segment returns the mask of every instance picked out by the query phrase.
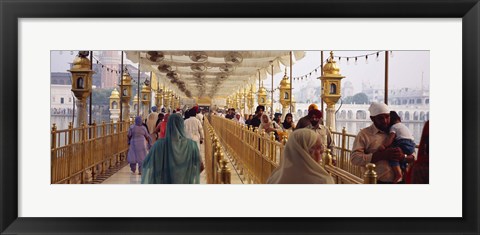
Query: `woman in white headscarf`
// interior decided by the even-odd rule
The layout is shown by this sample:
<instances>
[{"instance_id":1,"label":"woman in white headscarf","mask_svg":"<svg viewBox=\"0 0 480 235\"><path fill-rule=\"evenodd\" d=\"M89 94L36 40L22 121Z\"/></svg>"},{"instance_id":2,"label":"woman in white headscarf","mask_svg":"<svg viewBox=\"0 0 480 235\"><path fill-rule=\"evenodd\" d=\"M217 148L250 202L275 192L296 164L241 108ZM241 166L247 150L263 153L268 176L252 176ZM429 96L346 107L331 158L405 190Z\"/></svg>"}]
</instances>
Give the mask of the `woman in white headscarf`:
<instances>
[{"instance_id":1,"label":"woman in white headscarf","mask_svg":"<svg viewBox=\"0 0 480 235\"><path fill-rule=\"evenodd\" d=\"M262 129L265 130L266 133L270 133L271 131L275 131L277 130L274 126L273 122L272 122L267 114L263 114L261 118L261 123L259 127L260 132Z\"/></svg>"},{"instance_id":2,"label":"woman in white headscarf","mask_svg":"<svg viewBox=\"0 0 480 235\"><path fill-rule=\"evenodd\" d=\"M323 146L321 142L321 137L313 131L308 129L300 129L291 133L284 150L284 157L280 162L279 167L274 170L267 181L268 184L334 184L333 178L328 173L319 163L323 152Z\"/></svg>"},{"instance_id":3,"label":"woman in white headscarf","mask_svg":"<svg viewBox=\"0 0 480 235\"><path fill-rule=\"evenodd\" d=\"M245 124L245 121L242 116L239 112L237 112L234 117L233 120L236 122L238 122L242 124Z\"/></svg>"}]
</instances>

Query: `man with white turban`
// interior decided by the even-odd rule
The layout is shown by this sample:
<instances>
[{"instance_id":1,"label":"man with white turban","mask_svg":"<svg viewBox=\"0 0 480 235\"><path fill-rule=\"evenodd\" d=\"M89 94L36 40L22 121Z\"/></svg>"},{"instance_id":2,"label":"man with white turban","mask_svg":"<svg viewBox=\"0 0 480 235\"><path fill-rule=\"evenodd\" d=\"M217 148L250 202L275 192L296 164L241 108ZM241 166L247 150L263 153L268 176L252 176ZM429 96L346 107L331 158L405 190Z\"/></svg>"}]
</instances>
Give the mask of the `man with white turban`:
<instances>
[{"instance_id":1,"label":"man with white turban","mask_svg":"<svg viewBox=\"0 0 480 235\"><path fill-rule=\"evenodd\" d=\"M353 165L357 165L363 167L369 163L373 163L376 165L377 179L377 183L393 183L395 176L394 172L388 162L390 160L397 160L401 161L405 158L409 161L414 161L414 155L405 155L400 148L389 148L382 150L379 149L383 144L389 133L390 121L390 109L385 103L372 102L369 108L370 118L372 120L373 124L368 127L360 130L354 141L353 150L351 157L351 161Z\"/></svg>"}]
</instances>

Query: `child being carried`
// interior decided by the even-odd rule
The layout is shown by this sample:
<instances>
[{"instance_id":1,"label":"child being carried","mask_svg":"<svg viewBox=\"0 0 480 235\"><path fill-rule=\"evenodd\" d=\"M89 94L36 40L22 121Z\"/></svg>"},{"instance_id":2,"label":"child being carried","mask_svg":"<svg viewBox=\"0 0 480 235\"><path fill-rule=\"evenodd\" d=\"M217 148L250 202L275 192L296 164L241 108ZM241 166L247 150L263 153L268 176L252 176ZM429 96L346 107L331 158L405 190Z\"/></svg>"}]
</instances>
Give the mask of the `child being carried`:
<instances>
[{"instance_id":1,"label":"child being carried","mask_svg":"<svg viewBox=\"0 0 480 235\"><path fill-rule=\"evenodd\" d=\"M400 147L405 155L412 155L415 151L415 146L414 138L412 134L408 128L401 122L401 118L399 116L395 111L390 111L390 130L389 135L381 149L384 149L388 147ZM389 161L391 167L393 168L395 175L394 183L397 183L401 181L403 177L402 170L406 168L406 164L405 160L401 162L397 161Z\"/></svg>"}]
</instances>

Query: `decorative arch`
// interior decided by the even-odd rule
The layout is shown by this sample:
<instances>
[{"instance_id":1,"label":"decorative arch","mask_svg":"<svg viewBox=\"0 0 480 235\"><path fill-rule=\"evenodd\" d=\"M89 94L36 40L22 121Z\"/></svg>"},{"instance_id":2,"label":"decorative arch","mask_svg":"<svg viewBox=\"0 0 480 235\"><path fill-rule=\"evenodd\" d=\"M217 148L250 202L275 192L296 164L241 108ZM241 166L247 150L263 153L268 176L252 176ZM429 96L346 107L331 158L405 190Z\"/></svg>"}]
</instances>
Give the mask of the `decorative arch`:
<instances>
[{"instance_id":1,"label":"decorative arch","mask_svg":"<svg viewBox=\"0 0 480 235\"><path fill-rule=\"evenodd\" d=\"M427 120L425 118L425 112L421 111L423 112L420 112L420 119L419 120L423 121Z\"/></svg>"},{"instance_id":2,"label":"decorative arch","mask_svg":"<svg viewBox=\"0 0 480 235\"><path fill-rule=\"evenodd\" d=\"M413 115L413 120L419 120L419 114L416 110Z\"/></svg>"},{"instance_id":3,"label":"decorative arch","mask_svg":"<svg viewBox=\"0 0 480 235\"><path fill-rule=\"evenodd\" d=\"M337 89L336 84L332 83L331 83L330 86L330 94L336 94L336 87Z\"/></svg>"},{"instance_id":4,"label":"decorative arch","mask_svg":"<svg viewBox=\"0 0 480 235\"><path fill-rule=\"evenodd\" d=\"M113 101L112 104L112 109L118 109L118 103L115 101Z\"/></svg>"},{"instance_id":5,"label":"decorative arch","mask_svg":"<svg viewBox=\"0 0 480 235\"><path fill-rule=\"evenodd\" d=\"M403 119L407 121L410 120L410 114L407 110L405 113L405 118Z\"/></svg>"},{"instance_id":6,"label":"decorative arch","mask_svg":"<svg viewBox=\"0 0 480 235\"><path fill-rule=\"evenodd\" d=\"M353 113L350 109L347 114L348 118L349 119L353 119Z\"/></svg>"},{"instance_id":7,"label":"decorative arch","mask_svg":"<svg viewBox=\"0 0 480 235\"><path fill-rule=\"evenodd\" d=\"M358 110L356 113L356 119L359 120L365 120L367 116L365 111L363 110Z\"/></svg>"},{"instance_id":8,"label":"decorative arch","mask_svg":"<svg viewBox=\"0 0 480 235\"><path fill-rule=\"evenodd\" d=\"M343 109L340 113L340 118L344 120L346 119L346 111L344 110Z\"/></svg>"}]
</instances>

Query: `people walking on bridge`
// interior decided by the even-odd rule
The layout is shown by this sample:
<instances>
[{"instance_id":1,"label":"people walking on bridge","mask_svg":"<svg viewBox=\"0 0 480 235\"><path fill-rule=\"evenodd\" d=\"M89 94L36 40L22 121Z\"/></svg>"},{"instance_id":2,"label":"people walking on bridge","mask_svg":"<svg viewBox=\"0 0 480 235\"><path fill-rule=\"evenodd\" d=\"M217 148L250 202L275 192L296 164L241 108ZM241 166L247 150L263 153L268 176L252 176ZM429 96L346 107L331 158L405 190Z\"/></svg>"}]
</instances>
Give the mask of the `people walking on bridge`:
<instances>
[{"instance_id":1,"label":"people walking on bridge","mask_svg":"<svg viewBox=\"0 0 480 235\"><path fill-rule=\"evenodd\" d=\"M168 119L170 115L168 112L164 117L162 122L161 122L157 125L156 132L158 132L158 136L157 140L161 138L165 138L167 123L168 123Z\"/></svg>"},{"instance_id":2,"label":"people walking on bridge","mask_svg":"<svg viewBox=\"0 0 480 235\"><path fill-rule=\"evenodd\" d=\"M285 146L284 153L284 157L277 168L271 174L267 181L268 184L334 184L334 180L328 173L319 163L324 150L324 148L320 136L313 131L308 129L302 129L297 131L292 132L288 141Z\"/></svg>"},{"instance_id":3,"label":"people walking on bridge","mask_svg":"<svg viewBox=\"0 0 480 235\"><path fill-rule=\"evenodd\" d=\"M404 154L400 148L398 147L381 150L381 147L388 137L390 121L390 109L385 103L372 102L369 108L370 118L373 123L368 127L361 130L355 138L351 156L351 163L354 165L360 166L364 168L366 164L373 163L376 165L377 179L377 184L388 183L394 183L395 175L392 168L387 161L392 160L401 161L406 158L407 162L413 162L414 156Z\"/></svg>"},{"instance_id":4,"label":"people walking on bridge","mask_svg":"<svg viewBox=\"0 0 480 235\"><path fill-rule=\"evenodd\" d=\"M201 144L203 144L204 138L204 132L202 124L196 117L196 112L194 108L192 108L186 112L186 117L188 114L188 118L184 121L185 129L186 136L196 142L199 150L201 149Z\"/></svg>"},{"instance_id":5,"label":"people walking on bridge","mask_svg":"<svg viewBox=\"0 0 480 235\"><path fill-rule=\"evenodd\" d=\"M138 164L138 171L140 175L142 172L142 164L147 154L149 148L150 149L152 142L150 135L145 127L142 122L142 118L138 115L135 119L135 124L130 126L129 130L127 135L129 148L127 156L127 161L129 162L131 171L134 175Z\"/></svg>"},{"instance_id":6,"label":"people walking on bridge","mask_svg":"<svg viewBox=\"0 0 480 235\"><path fill-rule=\"evenodd\" d=\"M158 140L160 138L161 124L162 124L165 117L166 116L162 113L161 112L158 116L156 123L155 128L153 132L153 137L152 137L154 141Z\"/></svg>"},{"instance_id":7,"label":"people walking on bridge","mask_svg":"<svg viewBox=\"0 0 480 235\"><path fill-rule=\"evenodd\" d=\"M184 125L184 121L179 114L172 114L168 119L166 137L155 142L143 163L143 172L141 180L142 184L196 184L200 183L200 173L203 169L201 163L199 150L197 144L191 139L187 138Z\"/></svg>"},{"instance_id":8,"label":"people walking on bridge","mask_svg":"<svg viewBox=\"0 0 480 235\"><path fill-rule=\"evenodd\" d=\"M148 130L148 131L151 135L153 140L156 140L156 138L154 138L153 134L155 130L156 125L154 124L157 122L159 113L157 111L157 107L155 106L154 105L151 109L152 112L149 114L148 114L146 123Z\"/></svg>"}]
</instances>

